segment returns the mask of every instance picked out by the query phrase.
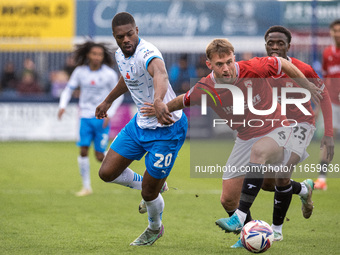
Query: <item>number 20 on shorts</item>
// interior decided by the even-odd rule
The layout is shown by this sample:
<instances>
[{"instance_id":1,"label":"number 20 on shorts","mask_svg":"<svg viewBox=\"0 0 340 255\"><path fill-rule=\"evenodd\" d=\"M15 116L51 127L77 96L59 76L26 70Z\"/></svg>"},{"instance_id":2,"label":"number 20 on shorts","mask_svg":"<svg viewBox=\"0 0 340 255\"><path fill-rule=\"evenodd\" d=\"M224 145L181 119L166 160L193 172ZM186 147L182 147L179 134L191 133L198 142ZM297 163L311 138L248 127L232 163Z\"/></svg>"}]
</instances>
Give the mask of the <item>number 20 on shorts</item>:
<instances>
[{"instance_id":1,"label":"number 20 on shorts","mask_svg":"<svg viewBox=\"0 0 340 255\"><path fill-rule=\"evenodd\" d=\"M172 157L172 153L170 153L165 156L163 154L157 153L154 155L159 158L154 164L154 166L159 168L168 167L171 163Z\"/></svg>"}]
</instances>

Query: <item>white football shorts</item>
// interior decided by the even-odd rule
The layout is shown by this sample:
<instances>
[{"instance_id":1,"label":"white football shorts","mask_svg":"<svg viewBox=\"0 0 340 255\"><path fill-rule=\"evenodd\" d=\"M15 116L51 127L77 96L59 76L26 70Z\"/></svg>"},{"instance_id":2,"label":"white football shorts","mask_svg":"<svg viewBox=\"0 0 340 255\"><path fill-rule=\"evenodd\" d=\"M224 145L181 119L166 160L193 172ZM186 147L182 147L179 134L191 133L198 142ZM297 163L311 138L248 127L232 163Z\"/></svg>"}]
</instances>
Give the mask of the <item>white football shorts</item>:
<instances>
[{"instance_id":1,"label":"white football shorts","mask_svg":"<svg viewBox=\"0 0 340 255\"><path fill-rule=\"evenodd\" d=\"M224 180L230 179L245 175L246 171L245 166L249 163L250 159L251 149L254 143L262 138L266 137L270 137L275 140L280 147L284 147L284 161L279 163L283 165L288 162L291 153L290 146L290 139L292 135L293 130L290 126L288 127L280 127L263 136L258 137L247 140L243 140L238 137L236 139L234 146L226 164L226 167L222 177L223 181Z\"/></svg>"},{"instance_id":2,"label":"white football shorts","mask_svg":"<svg viewBox=\"0 0 340 255\"><path fill-rule=\"evenodd\" d=\"M310 143L313 137L316 128L313 125L306 122L302 122L304 123L297 123L297 125L296 126L292 126L293 130L293 134L290 140L290 144L289 146L292 152L297 153L295 154L299 155L300 159L304 159L302 161L308 157L309 155L306 150Z\"/></svg>"}]
</instances>

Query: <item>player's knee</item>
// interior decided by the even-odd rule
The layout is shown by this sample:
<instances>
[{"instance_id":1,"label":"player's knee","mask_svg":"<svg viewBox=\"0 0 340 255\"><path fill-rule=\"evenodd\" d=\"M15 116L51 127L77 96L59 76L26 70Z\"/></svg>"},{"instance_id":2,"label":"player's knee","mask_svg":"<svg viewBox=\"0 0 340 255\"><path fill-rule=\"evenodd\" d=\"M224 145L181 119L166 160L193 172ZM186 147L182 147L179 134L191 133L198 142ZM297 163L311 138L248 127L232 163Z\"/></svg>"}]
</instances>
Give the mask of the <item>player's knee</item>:
<instances>
[{"instance_id":1,"label":"player's knee","mask_svg":"<svg viewBox=\"0 0 340 255\"><path fill-rule=\"evenodd\" d=\"M160 192L153 192L149 190L145 189L142 189L142 190L141 194L143 199L146 201L151 201L157 198L159 193Z\"/></svg>"},{"instance_id":2,"label":"player's knee","mask_svg":"<svg viewBox=\"0 0 340 255\"><path fill-rule=\"evenodd\" d=\"M110 182L115 181L113 180L117 178L117 176L113 176L109 170L108 172L105 168L101 167L99 170L99 174L98 172L100 178L105 182Z\"/></svg>"},{"instance_id":3,"label":"player's knee","mask_svg":"<svg viewBox=\"0 0 340 255\"><path fill-rule=\"evenodd\" d=\"M275 183L267 182L264 181L262 185L262 190L267 191L275 191Z\"/></svg>"},{"instance_id":4,"label":"player's knee","mask_svg":"<svg viewBox=\"0 0 340 255\"><path fill-rule=\"evenodd\" d=\"M251 149L251 158L254 159L256 159L257 162L253 162L255 163L264 162L268 159L267 154L268 154L267 149L262 146L259 144L254 144L252 148Z\"/></svg>"},{"instance_id":5,"label":"player's knee","mask_svg":"<svg viewBox=\"0 0 340 255\"><path fill-rule=\"evenodd\" d=\"M220 200L220 201L222 205L226 211L230 211L235 210L238 206L238 200L237 200L232 197L227 196L222 194Z\"/></svg>"}]
</instances>

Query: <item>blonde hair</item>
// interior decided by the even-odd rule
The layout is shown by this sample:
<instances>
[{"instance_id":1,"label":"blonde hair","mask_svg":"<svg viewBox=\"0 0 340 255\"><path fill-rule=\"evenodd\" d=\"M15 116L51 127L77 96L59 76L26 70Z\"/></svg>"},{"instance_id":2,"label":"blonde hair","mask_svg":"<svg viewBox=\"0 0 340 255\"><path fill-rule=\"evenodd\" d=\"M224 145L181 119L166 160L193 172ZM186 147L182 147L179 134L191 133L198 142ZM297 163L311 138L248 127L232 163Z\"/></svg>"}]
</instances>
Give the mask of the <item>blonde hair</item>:
<instances>
[{"instance_id":1,"label":"blonde hair","mask_svg":"<svg viewBox=\"0 0 340 255\"><path fill-rule=\"evenodd\" d=\"M226 39L214 39L213 41L209 43L206 49L206 55L207 59L211 59L213 55L213 54L217 53L220 56L226 54L230 55L228 54L234 53L234 48L232 44Z\"/></svg>"}]
</instances>

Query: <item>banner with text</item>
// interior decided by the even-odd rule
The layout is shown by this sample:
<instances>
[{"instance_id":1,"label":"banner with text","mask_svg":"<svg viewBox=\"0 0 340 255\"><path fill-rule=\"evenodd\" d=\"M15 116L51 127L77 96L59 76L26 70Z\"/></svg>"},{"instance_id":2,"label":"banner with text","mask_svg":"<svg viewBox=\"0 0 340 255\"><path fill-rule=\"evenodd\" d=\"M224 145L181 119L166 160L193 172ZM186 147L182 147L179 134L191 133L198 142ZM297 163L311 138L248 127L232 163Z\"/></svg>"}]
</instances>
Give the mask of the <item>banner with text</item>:
<instances>
[{"instance_id":1,"label":"banner with text","mask_svg":"<svg viewBox=\"0 0 340 255\"><path fill-rule=\"evenodd\" d=\"M36 0L1 0L0 5L0 50L5 51L49 50L70 50L72 46L75 28L75 0L69 0L40 1Z\"/></svg>"}]
</instances>

